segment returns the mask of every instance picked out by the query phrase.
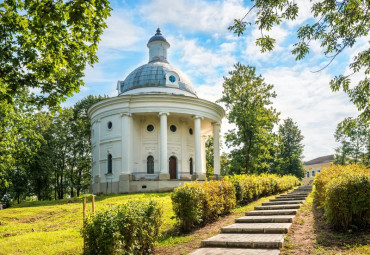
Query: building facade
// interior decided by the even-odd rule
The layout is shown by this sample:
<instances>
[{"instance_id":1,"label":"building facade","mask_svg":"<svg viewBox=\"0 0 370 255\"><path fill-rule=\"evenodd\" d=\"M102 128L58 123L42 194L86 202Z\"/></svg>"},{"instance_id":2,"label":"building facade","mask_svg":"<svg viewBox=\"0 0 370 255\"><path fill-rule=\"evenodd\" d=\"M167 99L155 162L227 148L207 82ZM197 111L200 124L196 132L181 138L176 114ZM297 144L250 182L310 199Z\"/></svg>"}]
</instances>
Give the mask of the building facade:
<instances>
[{"instance_id":1,"label":"building facade","mask_svg":"<svg viewBox=\"0 0 370 255\"><path fill-rule=\"evenodd\" d=\"M92 125L92 193L118 193L168 191L188 181L197 180L205 180L206 169L205 148L205 140L209 135L213 135L214 143L214 172L217 177L220 173L220 154L219 145L220 125L225 113L222 107L212 102L198 98L190 81L184 73L168 63L167 56L167 50L170 46L166 39L158 28L157 33L149 40L147 45L149 49L149 63L139 67L129 74L126 79L117 83L118 96L104 100L92 106L88 111Z\"/></svg>"},{"instance_id":2,"label":"building facade","mask_svg":"<svg viewBox=\"0 0 370 255\"><path fill-rule=\"evenodd\" d=\"M325 168L330 166L334 159L334 155L329 155L317 158L304 163L305 176L302 180L302 184L305 185L311 185L314 180L315 176L319 173Z\"/></svg>"}]
</instances>

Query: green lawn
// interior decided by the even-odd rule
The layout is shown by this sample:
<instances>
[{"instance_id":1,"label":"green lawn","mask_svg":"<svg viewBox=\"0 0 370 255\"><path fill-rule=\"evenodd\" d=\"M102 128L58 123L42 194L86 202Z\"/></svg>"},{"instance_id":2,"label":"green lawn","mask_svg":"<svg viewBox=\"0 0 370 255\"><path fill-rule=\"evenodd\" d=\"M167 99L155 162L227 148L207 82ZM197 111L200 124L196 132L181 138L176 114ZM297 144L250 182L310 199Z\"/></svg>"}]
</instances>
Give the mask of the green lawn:
<instances>
[{"instance_id":1,"label":"green lawn","mask_svg":"<svg viewBox=\"0 0 370 255\"><path fill-rule=\"evenodd\" d=\"M80 233L80 229L82 225L82 198L57 201L29 202L4 210L0 211L0 254L31 254L81 254L83 245ZM161 231L164 232L170 230L175 225L175 219L171 219L173 215L170 193L147 193L143 194L113 195L96 197L96 210L123 203L127 200L149 198L160 201L163 205L164 213L164 221ZM87 213L91 213L91 197L88 197Z\"/></svg>"}]
</instances>

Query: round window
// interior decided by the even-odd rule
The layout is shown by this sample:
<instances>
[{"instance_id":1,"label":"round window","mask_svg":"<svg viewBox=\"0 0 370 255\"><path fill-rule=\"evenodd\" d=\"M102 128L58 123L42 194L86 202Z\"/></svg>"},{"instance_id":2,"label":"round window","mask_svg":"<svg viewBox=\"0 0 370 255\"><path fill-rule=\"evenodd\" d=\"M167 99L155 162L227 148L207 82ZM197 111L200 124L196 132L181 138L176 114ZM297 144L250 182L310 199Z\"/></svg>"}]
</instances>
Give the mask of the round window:
<instances>
[{"instance_id":1,"label":"round window","mask_svg":"<svg viewBox=\"0 0 370 255\"><path fill-rule=\"evenodd\" d=\"M171 125L170 128L170 129L172 132L176 132L177 129L175 125Z\"/></svg>"},{"instance_id":2,"label":"round window","mask_svg":"<svg viewBox=\"0 0 370 255\"><path fill-rule=\"evenodd\" d=\"M175 76L171 75L169 78L169 79L173 84L176 80Z\"/></svg>"},{"instance_id":3,"label":"round window","mask_svg":"<svg viewBox=\"0 0 370 255\"><path fill-rule=\"evenodd\" d=\"M192 135L193 133L193 129L191 127L189 130L189 134Z\"/></svg>"},{"instance_id":4,"label":"round window","mask_svg":"<svg viewBox=\"0 0 370 255\"><path fill-rule=\"evenodd\" d=\"M147 126L147 131L151 132L152 131L154 130L154 126L151 124Z\"/></svg>"},{"instance_id":5,"label":"round window","mask_svg":"<svg viewBox=\"0 0 370 255\"><path fill-rule=\"evenodd\" d=\"M112 122L110 120L107 124L108 129L111 129L112 127Z\"/></svg>"}]
</instances>

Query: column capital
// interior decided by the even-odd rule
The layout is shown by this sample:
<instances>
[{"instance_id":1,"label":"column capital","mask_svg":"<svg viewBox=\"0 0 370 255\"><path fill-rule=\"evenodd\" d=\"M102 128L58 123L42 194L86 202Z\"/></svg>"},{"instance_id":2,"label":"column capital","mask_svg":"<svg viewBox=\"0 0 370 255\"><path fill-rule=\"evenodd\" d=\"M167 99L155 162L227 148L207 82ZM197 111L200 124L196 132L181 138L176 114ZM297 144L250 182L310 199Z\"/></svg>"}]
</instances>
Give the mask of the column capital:
<instances>
[{"instance_id":1,"label":"column capital","mask_svg":"<svg viewBox=\"0 0 370 255\"><path fill-rule=\"evenodd\" d=\"M121 112L121 117L126 117L124 116L130 117L133 115L129 112L123 112L122 114Z\"/></svg>"},{"instance_id":2,"label":"column capital","mask_svg":"<svg viewBox=\"0 0 370 255\"><path fill-rule=\"evenodd\" d=\"M195 119L199 119L203 120L205 118L203 116L195 115L193 115L192 118Z\"/></svg>"},{"instance_id":3,"label":"column capital","mask_svg":"<svg viewBox=\"0 0 370 255\"><path fill-rule=\"evenodd\" d=\"M158 116L166 115L168 116L171 114L168 112L160 112L159 111Z\"/></svg>"},{"instance_id":4,"label":"column capital","mask_svg":"<svg viewBox=\"0 0 370 255\"><path fill-rule=\"evenodd\" d=\"M216 126L220 127L221 125L221 123L219 122L212 122L212 124L211 122L212 126Z\"/></svg>"}]
</instances>

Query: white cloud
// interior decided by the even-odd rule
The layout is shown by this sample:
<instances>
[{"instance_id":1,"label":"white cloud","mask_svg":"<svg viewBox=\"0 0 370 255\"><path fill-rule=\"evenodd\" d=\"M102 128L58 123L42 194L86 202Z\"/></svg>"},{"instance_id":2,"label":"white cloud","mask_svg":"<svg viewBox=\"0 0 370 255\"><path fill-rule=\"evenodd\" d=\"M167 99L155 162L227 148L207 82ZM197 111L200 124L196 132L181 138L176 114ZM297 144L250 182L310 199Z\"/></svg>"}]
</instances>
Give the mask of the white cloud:
<instances>
[{"instance_id":1,"label":"white cloud","mask_svg":"<svg viewBox=\"0 0 370 255\"><path fill-rule=\"evenodd\" d=\"M219 48L210 49L199 45L196 39L191 39L188 40L183 37L177 38L171 38L170 36L170 40L174 46L174 51L180 55L180 62L184 65L187 70L186 74L187 73L197 76L203 76L204 79L214 81L216 76L220 76L220 68L225 71L229 68L236 62L236 58L232 54L235 49L235 44L231 43L225 43L220 45Z\"/></svg>"},{"instance_id":2,"label":"white cloud","mask_svg":"<svg viewBox=\"0 0 370 255\"><path fill-rule=\"evenodd\" d=\"M104 31L100 45L101 48L107 48L119 50L133 50L135 44L142 39L145 34L144 29L134 24L132 15L127 11L121 9L117 9L112 11L112 15L107 19L107 29Z\"/></svg>"},{"instance_id":3,"label":"white cloud","mask_svg":"<svg viewBox=\"0 0 370 255\"><path fill-rule=\"evenodd\" d=\"M233 19L243 17L247 11L247 8L243 6L243 1L239 0L213 1L212 2L191 0L155 0L150 3L143 6L141 10L142 15L151 21L158 25L169 24L174 24L178 27L190 31L215 32L222 33L228 33L227 27L232 24Z\"/></svg>"},{"instance_id":4,"label":"white cloud","mask_svg":"<svg viewBox=\"0 0 370 255\"><path fill-rule=\"evenodd\" d=\"M334 149L337 145L333 137L337 124L346 117L351 116L356 116L357 112L355 108L349 101L348 97L343 93L333 93L330 89L329 82L332 77L324 71L317 73L313 73L307 68L303 68L296 66L295 68L279 67L269 70L263 74L267 82L274 84L277 97L274 101L275 106L281 113L281 120L291 116L298 125L305 137L304 141L305 147L304 153L306 160L325 155L334 153Z\"/></svg>"}]
</instances>

